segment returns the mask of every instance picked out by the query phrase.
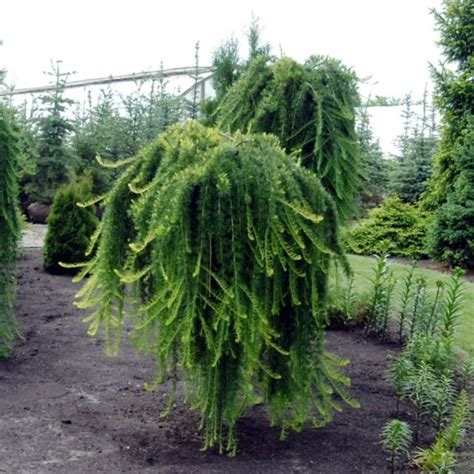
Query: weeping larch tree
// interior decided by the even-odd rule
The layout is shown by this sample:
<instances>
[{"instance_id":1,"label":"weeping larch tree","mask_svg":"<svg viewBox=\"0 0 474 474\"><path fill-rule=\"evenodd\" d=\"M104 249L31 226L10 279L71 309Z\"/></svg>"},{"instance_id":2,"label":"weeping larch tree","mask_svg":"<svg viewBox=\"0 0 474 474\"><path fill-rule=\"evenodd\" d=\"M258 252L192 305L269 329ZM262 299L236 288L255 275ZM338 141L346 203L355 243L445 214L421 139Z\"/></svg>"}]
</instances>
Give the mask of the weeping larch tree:
<instances>
[{"instance_id":1,"label":"weeping larch tree","mask_svg":"<svg viewBox=\"0 0 474 474\"><path fill-rule=\"evenodd\" d=\"M16 135L11 122L11 112L0 105L0 357L7 357L11 354L12 340L20 334L14 312L15 291L16 281L15 271L17 254L17 246L20 234L18 194L18 160L19 152Z\"/></svg>"},{"instance_id":2,"label":"weeping larch tree","mask_svg":"<svg viewBox=\"0 0 474 474\"><path fill-rule=\"evenodd\" d=\"M261 402L267 403L272 424L280 425L283 437L288 429L300 430L308 420L316 426L324 426L341 407L341 400L352 406L358 406L346 390L351 381L339 369L348 362L326 352L324 345L325 310L328 271L335 260L347 266L338 236L339 215L349 213L350 201L339 187L353 181L342 176L343 171L357 175L355 168L325 164L322 155L326 149L347 160L352 135L338 129L331 145L328 136L312 152L313 158L304 154L304 147L289 154L285 141L270 134L207 128L194 121L171 128L127 163L127 167L106 199L104 217L91 243L88 254L93 255L76 279L90 275L78 295L77 306L94 310L86 319L91 336L103 330L107 350L113 355L119 348L126 307L132 306L132 340L139 350L154 354L157 364L156 384L167 375L185 380L191 406L200 412L205 448L216 445L233 456L237 449L236 423L250 405ZM291 76L294 63L286 63ZM332 127L345 118L338 115ZM296 92L294 101L302 99Z\"/></svg>"},{"instance_id":3,"label":"weeping larch tree","mask_svg":"<svg viewBox=\"0 0 474 474\"><path fill-rule=\"evenodd\" d=\"M289 58L284 58L274 63L267 56L259 56L251 64L240 80L233 85L219 105L215 114L217 122L223 130L243 130L271 133L277 136L285 150L301 161L302 165L314 172L336 203L339 219L344 222L353 217L356 210L356 199L364 179L355 128L355 108L359 103L356 75L337 60L320 56L312 56L302 65Z\"/></svg>"}]
</instances>

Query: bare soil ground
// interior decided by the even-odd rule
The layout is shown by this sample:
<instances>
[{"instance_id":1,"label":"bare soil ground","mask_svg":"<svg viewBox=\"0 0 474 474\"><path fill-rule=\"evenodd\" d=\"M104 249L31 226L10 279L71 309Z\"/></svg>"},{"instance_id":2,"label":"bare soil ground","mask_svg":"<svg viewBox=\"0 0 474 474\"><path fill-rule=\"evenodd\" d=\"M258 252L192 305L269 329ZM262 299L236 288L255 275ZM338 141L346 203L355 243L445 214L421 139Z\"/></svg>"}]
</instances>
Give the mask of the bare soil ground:
<instances>
[{"instance_id":1,"label":"bare soil ground","mask_svg":"<svg viewBox=\"0 0 474 474\"><path fill-rule=\"evenodd\" d=\"M18 265L19 282L16 311L25 335L25 342L19 341L11 360L0 360L0 472L21 473L171 472L176 473L287 473L291 472L326 473L387 472L386 455L382 452L379 439L380 428L393 414L395 401L392 389L385 380L387 353L399 351L397 347L366 339L357 331L328 331L328 350L353 360L346 370L353 381L352 394L363 406L358 410L348 408L336 415L333 423L322 429L307 428L300 433L291 434L286 441L280 441L278 429L270 428L263 406L255 407L247 413L238 426L239 450L237 458L231 459L212 450L200 452L201 442L197 426L198 414L190 411L179 399L167 419L160 417L170 385L164 384L152 393L144 391L143 384L153 378L154 364L150 357L136 355L131 347L125 342L118 358L104 356L100 340L88 337L82 319L84 314L72 306L74 292L78 290L69 277L47 275L42 268L41 249L27 249ZM432 430L424 426L422 443L431 439ZM413 414L404 407L403 419L412 420Z\"/></svg>"}]
</instances>

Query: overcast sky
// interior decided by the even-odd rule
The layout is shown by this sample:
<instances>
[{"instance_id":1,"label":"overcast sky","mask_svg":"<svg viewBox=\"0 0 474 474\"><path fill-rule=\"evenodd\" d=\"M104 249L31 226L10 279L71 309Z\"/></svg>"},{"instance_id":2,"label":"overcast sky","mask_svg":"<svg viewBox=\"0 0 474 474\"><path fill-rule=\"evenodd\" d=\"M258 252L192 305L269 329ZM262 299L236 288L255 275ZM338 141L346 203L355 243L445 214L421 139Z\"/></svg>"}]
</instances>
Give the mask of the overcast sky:
<instances>
[{"instance_id":1,"label":"overcast sky","mask_svg":"<svg viewBox=\"0 0 474 474\"><path fill-rule=\"evenodd\" d=\"M440 55L436 42L438 37L430 10L441 6L441 0L266 0L196 0L192 1L112 0L13 0L2 2L0 13L0 67L8 70L7 82L19 88L47 84L49 79L43 72L50 69L50 60L63 60L62 70L76 71L75 80L159 69L161 61L166 68L194 65L194 43L200 42L200 65L211 65L212 51L226 39L234 37L240 41L242 55L246 55L246 33L253 17L259 18L263 40L271 44L275 55L285 54L303 62L310 54L323 54L339 58L362 78L370 78L360 88L363 97L379 95L399 97L411 92L415 100L421 98L425 85L431 85L428 63L438 64ZM401 131L400 109L386 111L373 109L372 127L387 155L395 152L394 141Z\"/></svg>"},{"instance_id":2,"label":"overcast sky","mask_svg":"<svg viewBox=\"0 0 474 474\"><path fill-rule=\"evenodd\" d=\"M2 2L0 17L0 38L5 43L0 48L0 66L8 70L8 82L20 87L40 85L48 81L44 71L49 69L50 60L62 60L64 69L77 71L75 79L121 74L158 69L162 60L165 68L193 65L194 43L199 40L201 45L201 65L210 64L212 51L225 39L233 36L240 40L244 54L245 33L253 15L260 19L264 39L272 45L275 54L283 53L301 61L313 54L325 54L339 58L348 66L352 66L360 77L372 76L370 84L363 92L382 95L401 96L409 92L420 95L429 79L428 62L438 62L439 53L435 44L437 37L430 8L439 8L441 0L297 0L287 1L237 0L232 2L221 0L168 1L136 0L132 1L110 0L16 0Z\"/></svg>"}]
</instances>

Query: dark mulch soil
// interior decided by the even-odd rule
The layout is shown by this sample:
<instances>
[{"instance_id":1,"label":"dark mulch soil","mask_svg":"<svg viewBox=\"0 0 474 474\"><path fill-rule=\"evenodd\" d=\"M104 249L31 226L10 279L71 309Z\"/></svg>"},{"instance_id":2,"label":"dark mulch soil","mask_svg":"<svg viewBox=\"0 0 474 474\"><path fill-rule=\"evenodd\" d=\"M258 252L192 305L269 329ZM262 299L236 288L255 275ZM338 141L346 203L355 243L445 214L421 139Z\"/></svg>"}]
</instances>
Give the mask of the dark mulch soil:
<instances>
[{"instance_id":1,"label":"dark mulch soil","mask_svg":"<svg viewBox=\"0 0 474 474\"><path fill-rule=\"evenodd\" d=\"M238 427L240 447L237 457L231 460L213 450L201 452L196 413L190 411L179 401L166 419L160 418L169 386L165 384L152 393L143 391L143 384L152 378L154 367L150 357L137 356L126 342L117 358L109 358L104 355L100 341L87 336L85 327L81 320L84 315L72 306L73 296L78 289L68 277L54 276L43 273L40 249L26 251L18 267L19 284L16 310L27 341L18 343L11 360L0 361L0 472L22 472L93 473L97 472L268 473L311 472L318 473L387 472L386 458L379 444L379 429L393 414L394 398L392 389L384 379L388 352L397 352L397 346L384 345L366 339L357 331L328 331L328 349L353 361L347 371L353 381L352 395L362 404L361 410L347 409L336 415L333 423L321 430L309 427L302 432L291 434L285 442L279 441L279 430L269 427L263 406L253 408L241 421Z\"/></svg>"}]
</instances>

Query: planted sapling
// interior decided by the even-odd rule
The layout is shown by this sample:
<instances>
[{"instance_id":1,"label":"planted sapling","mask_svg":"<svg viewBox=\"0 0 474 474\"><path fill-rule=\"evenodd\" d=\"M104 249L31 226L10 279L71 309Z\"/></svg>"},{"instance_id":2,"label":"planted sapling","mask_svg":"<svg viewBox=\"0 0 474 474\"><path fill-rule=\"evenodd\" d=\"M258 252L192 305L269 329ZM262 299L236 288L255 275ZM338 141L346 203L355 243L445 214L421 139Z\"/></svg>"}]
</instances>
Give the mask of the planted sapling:
<instances>
[{"instance_id":1,"label":"planted sapling","mask_svg":"<svg viewBox=\"0 0 474 474\"><path fill-rule=\"evenodd\" d=\"M383 449L390 454L390 468L392 474L395 472L396 466L405 455L408 454L408 448L412 440L412 432L410 426L405 422L395 419L385 424L381 432L381 438Z\"/></svg>"},{"instance_id":2,"label":"planted sapling","mask_svg":"<svg viewBox=\"0 0 474 474\"><path fill-rule=\"evenodd\" d=\"M399 413L400 402L402 398L406 395L406 385L409 378L413 370L413 365L406 356L403 354L398 357L392 360L389 365L388 372L388 379L395 389L396 399L396 413Z\"/></svg>"},{"instance_id":3,"label":"planted sapling","mask_svg":"<svg viewBox=\"0 0 474 474\"><path fill-rule=\"evenodd\" d=\"M400 300L399 328L398 332L400 345L403 341L403 337L405 320L408 314L409 308L409 304L412 298L413 290L415 265L411 265L410 269L407 275L403 281L403 285Z\"/></svg>"},{"instance_id":4,"label":"planted sapling","mask_svg":"<svg viewBox=\"0 0 474 474\"><path fill-rule=\"evenodd\" d=\"M415 441L418 441L421 419L429 411L430 401L430 395L436 382L429 366L426 362L422 362L421 366L416 370L411 373L407 380L406 387L405 389L407 398L412 402L415 410L415 426L414 437Z\"/></svg>"}]
</instances>

